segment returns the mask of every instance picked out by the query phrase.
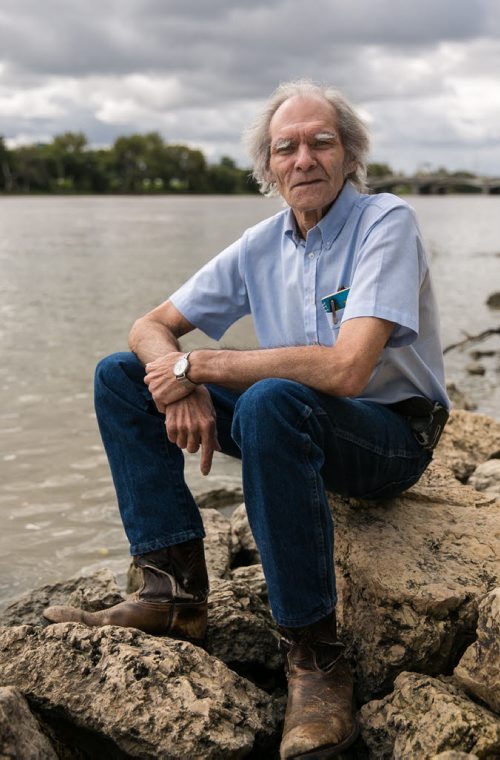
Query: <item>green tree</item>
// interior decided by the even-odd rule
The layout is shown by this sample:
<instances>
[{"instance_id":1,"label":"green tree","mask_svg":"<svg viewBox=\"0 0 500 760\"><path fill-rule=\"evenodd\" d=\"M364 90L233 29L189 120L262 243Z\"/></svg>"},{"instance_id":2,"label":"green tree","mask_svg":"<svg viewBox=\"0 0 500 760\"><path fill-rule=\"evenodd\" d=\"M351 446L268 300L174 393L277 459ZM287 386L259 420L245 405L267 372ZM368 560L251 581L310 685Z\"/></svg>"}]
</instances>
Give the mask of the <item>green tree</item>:
<instances>
[{"instance_id":1,"label":"green tree","mask_svg":"<svg viewBox=\"0 0 500 760\"><path fill-rule=\"evenodd\" d=\"M174 144L165 146L164 161L162 168L162 177L165 188L172 191L183 192L204 193L209 190L209 173L205 157L201 151L192 149L184 145Z\"/></svg>"},{"instance_id":2,"label":"green tree","mask_svg":"<svg viewBox=\"0 0 500 760\"><path fill-rule=\"evenodd\" d=\"M258 192L258 186L252 178L249 170L238 168L233 159L227 156L223 156L218 164L213 165L209 167L209 175L210 191L223 194Z\"/></svg>"},{"instance_id":3,"label":"green tree","mask_svg":"<svg viewBox=\"0 0 500 760\"><path fill-rule=\"evenodd\" d=\"M162 174L166 148L162 138L157 132L151 132L144 135L136 134L125 137L121 137L116 140L112 148L112 158L113 176L112 185L114 189L124 192L141 192L163 188Z\"/></svg>"},{"instance_id":4,"label":"green tree","mask_svg":"<svg viewBox=\"0 0 500 760\"><path fill-rule=\"evenodd\" d=\"M369 163L367 169L367 174L368 178L374 178L393 177L394 173L390 166L385 163Z\"/></svg>"},{"instance_id":5,"label":"green tree","mask_svg":"<svg viewBox=\"0 0 500 760\"><path fill-rule=\"evenodd\" d=\"M11 158L10 153L5 143L4 138L0 135L0 189L4 190L8 192L12 190L13 185L13 181L11 167Z\"/></svg>"},{"instance_id":6,"label":"green tree","mask_svg":"<svg viewBox=\"0 0 500 760\"><path fill-rule=\"evenodd\" d=\"M67 132L55 137L51 143L42 147L42 155L47 162L49 174L53 177L53 182L57 191L74 191L90 189L88 186L87 175L88 158L87 151L87 138L82 132Z\"/></svg>"},{"instance_id":7,"label":"green tree","mask_svg":"<svg viewBox=\"0 0 500 760\"><path fill-rule=\"evenodd\" d=\"M38 145L30 145L26 146L21 146L12 151L12 181L13 189L23 192L46 192L52 188L52 182L47 162L43 155L43 150L44 146Z\"/></svg>"}]
</instances>

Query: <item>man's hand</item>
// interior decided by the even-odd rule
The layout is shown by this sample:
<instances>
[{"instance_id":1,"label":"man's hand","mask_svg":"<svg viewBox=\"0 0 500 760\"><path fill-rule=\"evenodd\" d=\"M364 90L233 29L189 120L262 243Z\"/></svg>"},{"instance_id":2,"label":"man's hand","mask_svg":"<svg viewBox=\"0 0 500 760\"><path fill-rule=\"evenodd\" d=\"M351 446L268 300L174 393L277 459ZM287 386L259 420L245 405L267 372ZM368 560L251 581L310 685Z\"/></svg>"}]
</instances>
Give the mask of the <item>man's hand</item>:
<instances>
[{"instance_id":1,"label":"man's hand","mask_svg":"<svg viewBox=\"0 0 500 760\"><path fill-rule=\"evenodd\" d=\"M177 380L174 374L173 369L176 362L183 356L183 352L171 351L151 362L147 363L145 367L146 373L144 381L147 386L159 411L163 413L168 405L173 404L192 393L192 389Z\"/></svg>"},{"instance_id":2,"label":"man's hand","mask_svg":"<svg viewBox=\"0 0 500 760\"><path fill-rule=\"evenodd\" d=\"M200 385L189 395L178 401L168 404L165 411L166 417L166 428L168 439L182 449L186 449L190 453L196 453L201 446L201 456L200 469L203 475L207 475L210 471L214 452L221 450L217 437L215 410L209 392L204 386Z\"/></svg>"}]
</instances>

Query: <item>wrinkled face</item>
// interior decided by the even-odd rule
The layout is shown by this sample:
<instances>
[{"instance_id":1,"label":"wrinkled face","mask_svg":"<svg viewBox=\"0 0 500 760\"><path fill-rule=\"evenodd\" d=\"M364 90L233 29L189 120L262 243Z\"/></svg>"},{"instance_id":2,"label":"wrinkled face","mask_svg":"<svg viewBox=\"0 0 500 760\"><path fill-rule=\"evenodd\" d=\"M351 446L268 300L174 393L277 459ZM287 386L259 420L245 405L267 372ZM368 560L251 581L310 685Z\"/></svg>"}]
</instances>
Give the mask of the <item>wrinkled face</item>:
<instances>
[{"instance_id":1,"label":"wrinkled face","mask_svg":"<svg viewBox=\"0 0 500 760\"><path fill-rule=\"evenodd\" d=\"M302 230L303 223L308 228L314 225L305 223L308 218L316 224L335 200L343 186L345 177L345 153L338 133L335 109L326 101L320 98L295 96L284 102L273 116L270 126L271 147L270 151L269 178L275 182L279 192L292 209Z\"/></svg>"}]
</instances>

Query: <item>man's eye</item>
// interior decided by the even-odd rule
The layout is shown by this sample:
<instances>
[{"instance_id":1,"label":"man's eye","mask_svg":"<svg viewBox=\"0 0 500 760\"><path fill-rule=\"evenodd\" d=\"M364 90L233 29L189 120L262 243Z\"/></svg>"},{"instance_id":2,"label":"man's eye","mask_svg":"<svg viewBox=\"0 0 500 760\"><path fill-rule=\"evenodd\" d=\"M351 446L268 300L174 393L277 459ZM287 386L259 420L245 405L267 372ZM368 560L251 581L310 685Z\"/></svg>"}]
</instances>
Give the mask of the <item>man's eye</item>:
<instances>
[{"instance_id":1,"label":"man's eye","mask_svg":"<svg viewBox=\"0 0 500 760\"><path fill-rule=\"evenodd\" d=\"M330 148L334 143L334 139L320 139L322 140L318 140L314 141L313 146L314 149L320 149L318 150Z\"/></svg>"},{"instance_id":2,"label":"man's eye","mask_svg":"<svg viewBox=\"0 0 500 760\"><path fill-rule=\"evenodd\" d=\"M294 149L294 145L291 143L283 143L285 144L278 145L274 147L273 152L276 154L288 154L292 153Z\"/></svg>"}]
</instances>

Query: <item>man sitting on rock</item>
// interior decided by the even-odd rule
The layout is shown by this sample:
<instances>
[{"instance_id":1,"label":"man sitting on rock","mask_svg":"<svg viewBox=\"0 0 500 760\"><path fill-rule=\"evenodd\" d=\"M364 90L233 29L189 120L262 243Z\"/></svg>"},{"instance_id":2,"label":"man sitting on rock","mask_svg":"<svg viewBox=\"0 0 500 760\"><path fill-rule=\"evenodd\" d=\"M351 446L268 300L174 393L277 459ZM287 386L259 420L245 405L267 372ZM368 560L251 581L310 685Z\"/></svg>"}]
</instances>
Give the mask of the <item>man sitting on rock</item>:
<instances>
[{"instance_id":1,"label":"man sitting on rock","mask_svg":"<svg viewBox=\"0 0 500 760\"><path fill-rule=\"evenodd\" d=\"M183 451L200 452L202 473L210 471L214 450L241 458L247 515L262 559L272 611L282 633L290 691L281 750L281 758L328 758L350 745L356 737L352 676L336 632L332 520L325 491L369 499L395 496L416 482L427 466L446 416L447 401L436 310L422 240L411 208L393 194L364 195L368 139L365 127L346 100L334 89L302 81L280 85L248 133L255 175L264 193L278 192L289 207L244 232L241 238L213 259L165 302L135 322L130 334L131 353L120 353L102 360L96 370L96 410L135 564L143 570L144 584L136 596L103 612L90 613L67 607L50 607L44 614L51 622L78 621L94 626L114 624L202 643L206 630L208 583L203 546L204 532L199 510L183 478ZM195 328L218 340L236 320L251 313L260 345L259 350L199 350L183 353L178 340Z\"/></svg>"}]
</instances>

